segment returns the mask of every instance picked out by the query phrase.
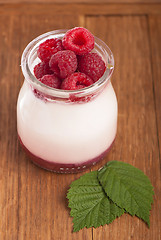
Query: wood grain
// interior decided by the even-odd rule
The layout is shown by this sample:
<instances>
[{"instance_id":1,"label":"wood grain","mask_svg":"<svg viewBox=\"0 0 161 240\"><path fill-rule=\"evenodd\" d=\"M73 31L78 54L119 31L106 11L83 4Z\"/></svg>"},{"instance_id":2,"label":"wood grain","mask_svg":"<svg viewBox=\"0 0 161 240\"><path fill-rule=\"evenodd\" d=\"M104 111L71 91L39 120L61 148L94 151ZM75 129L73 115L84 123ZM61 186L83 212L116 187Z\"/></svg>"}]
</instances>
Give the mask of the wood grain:
<instances>
[{"instance_id":1,"label":"wood grain","mask_svg":"<svg viewBox=\"0 0 161 240\"><path fill-rule=\"evenodd\" d=\"M77 3L75 4L82 3L98 3L98 0L67 0L69 1L65 0L44 0L46 1L42 0L0 0L0 3L27 3L25 2L30 3L45 3L43 2L48 3ZM99 3L116 3L114 4L123 3L138 3L136 4L145 3L160 3L161 1L161 0L100 0Z\"/></svg>"},{"instance_id":2,"label":"wood grain","mask_svg":"<svg viewBox=\"0 0 161 240\"><path fill-rule=\"evenodd\" d=\"M1 31L0 40L0 187L1 191L0 196L0 239L17 239L18 219L18 155L18 151L16 134L16 105L18 90L20 86L18 79L20 74L19 63L19 38L15 40L15 36L18 35L20 30L17 17L13 16L9 18L6 16L0 16L0 27Z\"/></svg>"},{"instance_id":3,"label":"wood grain","mask_svg":"<svg viewBox=\"0 0 161 240\"><path fill-rule=\"evenodd\" d=\"M161 100L160 87L160 75L161 53L160 49L161 35L161 4L62 4L24 4L0 4L0 160L0 187L1 191L0 198L0 239L5 240L45 240L70 240L79 239L91 240L112 239L129 240L127 239L142 240L161 239L161 186L160 169L159 146L161 152L161 113L160 104ZM62 28L70 28L77 25L85 26L108 44L114 54L116 64L112 82L116 92L119 104L118 131L116 140L111 151L104 160L91 169L97 169L110 160L120 160L130 163L144 171L150 178L154 187L155 193L150 219L151 223L150 229L139 219L125 214L108 226L101 227L97 229L84 229L76 233L72 233L72 219L67 205L66 192L71 182L84 173L61 175L48 172L39 168L30 162L28 157L24 153L17 139L16 122L16 104L18 92L23 82L23 77L20 67L20 57L25 46L35 37L50 30Z\"/></svg>"},{"instance_id":4,"label":"wood grain","mask_svg":"<svg viewBox=\"0 0 161 240\"><path fill-rule=\"evenodd\" d=\"M156 118L158 130L158 141L160 148L160 155L161 153L161 16L156 17L151 15L149 17L149 25L150 39L150 43L152 59L151 65L152 63L152 68L154 84L154 89L156 105L156 112L157 120Z\"/></svg>"},{"instance_id":5,"label":"wood grain","mask_svg":"<svg viewBox=\"0 0 161 240\"><path fill-rule=\"evenodd\" d=\"M63 15L61 14L69 15L77 13L77 15L131 15L155 14L157 15L161 14L161 4L158 3L154 4L149 4L145 3L141 4L103 4L99 3L93 4L60 4L54 4L50 3L46 4L45 3L39 4L24 3L26 4L2 4L0 7L0 14L9 15L23 15L21 14L30 15L53 15L53 11L56 14Z\"/></svg>"}]
</instances>

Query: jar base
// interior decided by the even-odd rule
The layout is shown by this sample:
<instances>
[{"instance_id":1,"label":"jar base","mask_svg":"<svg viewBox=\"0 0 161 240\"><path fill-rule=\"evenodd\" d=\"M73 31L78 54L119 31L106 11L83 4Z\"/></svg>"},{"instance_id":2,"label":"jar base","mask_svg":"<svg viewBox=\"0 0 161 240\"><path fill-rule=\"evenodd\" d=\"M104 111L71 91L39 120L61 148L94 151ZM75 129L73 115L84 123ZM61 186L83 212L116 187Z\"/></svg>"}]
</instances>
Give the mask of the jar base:
<instances>
[{"instance_id":1,"label":"jar base","mask_svg":"<svg viewBox=\"0 0 161 240\"><path fill-rule=\"evenodd\" d=\"M91 160L82 163L72 164L67 164L51 162L45 160L41 158L36 156L27 149L23 143L20 137L18 136L20 143L22 147L30 158L30 159L33 163L39 167L52 172L59 173L76 173L84 171L89 168L93 166L97 163L101 161L106 155L110 150L113 144L115 139L113 141L109 147L103 153L96 157Z\"/></svg>"}]
</instances>

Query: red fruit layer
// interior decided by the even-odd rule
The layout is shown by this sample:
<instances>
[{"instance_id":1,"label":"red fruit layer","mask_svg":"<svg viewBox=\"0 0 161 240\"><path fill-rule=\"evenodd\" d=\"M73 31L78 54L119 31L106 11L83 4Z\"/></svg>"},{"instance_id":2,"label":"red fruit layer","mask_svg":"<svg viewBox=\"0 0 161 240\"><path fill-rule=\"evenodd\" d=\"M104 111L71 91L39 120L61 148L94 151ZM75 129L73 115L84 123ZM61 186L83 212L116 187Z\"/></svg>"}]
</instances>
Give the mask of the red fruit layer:
<instances>
[{"instance_id":1,"label":"red fruit layer","mask_svg":"<svg viewBox=\"0 0 161 240\"><path fill-rule=\"evenodd\" d=\"M84 171L97 163L102 160L109 151L112 147L114 140L108 149L98 156L85 162L78 164L80 163L74 164L67 164L52 162L50 162L36 156L29 151L25 146L22 141L20 137L19 138L20 142L22 146L25 151L29 156L33 163L44 169L58 173L76 173Z\"/></svg>"},{"instance_id":2,"label":"red fruit layer","mask_svg":"<svg viewBox=\"0 0 161 240\"><path fill-rule=\"evenodd\" d=\"M75 52L78 55L83 55L91 51L94 47L94 36L86 29L82 27L77 27L72 29L71 29L67 31L62 40L63 45L65 49L71 50Z\"/></svg>"}]
</instances>

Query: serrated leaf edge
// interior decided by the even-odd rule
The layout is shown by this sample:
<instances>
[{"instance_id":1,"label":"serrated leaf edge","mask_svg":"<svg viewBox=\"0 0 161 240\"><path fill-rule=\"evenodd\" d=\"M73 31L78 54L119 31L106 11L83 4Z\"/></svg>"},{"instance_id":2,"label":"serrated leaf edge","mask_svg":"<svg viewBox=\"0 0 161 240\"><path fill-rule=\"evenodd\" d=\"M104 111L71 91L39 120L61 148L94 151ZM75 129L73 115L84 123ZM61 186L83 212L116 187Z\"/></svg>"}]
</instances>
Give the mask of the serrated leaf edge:
<instances>
[{"instance_id":1,"label":"serrated leaf edge","mask_svg":"<svg viewBox=\"0 0 161 240\"><path fill-rule=\"evenodd\" d=\"M140 174L141 173L148 179L149 183L151 186L152 187L151 191L152 197L154 194L154 189L152 185L150 180L147 175L145 175L143 171L127 163L126 163L119 161L114 161L116 160L112 161L108 162L108 163L98 170L98 172L100 172L104 169L102 168L111 168L112 170L114 169L118 169L114 167L111 167L107 166L114 162L121 163L122 163L129 166L133 167L138 170L139 170ZM142 218L140 217L136 214L134 214L134 215L130 213L127 209L121 206L116 202L112 199L110 197L104 188L100 181L98 177L98 174L97 176L98 180L104 191L109 198L113 202L119 207L122 209L123 209L129 214L132 216L136 216L137 217L143 221L148 225L149 228L150 226L150 219L147 220L149 220L148 222ZM126 189L133 198L135 201L137 205L138 206L139 206L134 196L129 191L126 187L127 186L123 184L125 183L122 183ZM151 208L149 210L148 215L150 218L150 212L152 208L153 198L152 199L151 204ZM116 177L121 181L119 182L122 182L118 175L116 173Z\"/></svg>"}]
</instances>

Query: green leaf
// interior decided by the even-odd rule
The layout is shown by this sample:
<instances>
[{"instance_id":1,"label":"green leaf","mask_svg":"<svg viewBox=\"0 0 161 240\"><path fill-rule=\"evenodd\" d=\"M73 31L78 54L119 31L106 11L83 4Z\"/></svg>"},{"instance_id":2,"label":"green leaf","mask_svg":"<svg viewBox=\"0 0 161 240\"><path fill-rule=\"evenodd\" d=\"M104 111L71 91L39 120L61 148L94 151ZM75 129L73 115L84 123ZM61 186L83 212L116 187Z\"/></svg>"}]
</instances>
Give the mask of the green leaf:
<instances>
[{"instance_id":1,"label":"green leaf","mask_svg":"<svg viewBox=\"0 0 161 240\"><path fill-rule=\"evenodd\" d=\"M93 171L84 175L77 180L73 182L70 186L70 188L68 191L67 197L69 201L69 206L71 209L70 215L73 217L74 228L73 231L75 232L85 227L89 228L93 226L94 228L98 227L102 225L111 223L115 218L121 216L124 212L124 210L120 208L109 199L102 188L102 187L99 182L97 176L98 172L97 171Z\"/></svg>"},{"instance_id":2,"label":"green leaf","mask_svg":"<svg viewBox=\"0 0 161 240\"><path fill-rule=\"evenodd\" d=\"M150 213L151 205L153 201L153 188L149 179L142 171L136 168L129 164L123 162L115 161L109 161L103 168L99 170L98 174L98 178L102 186L109 198L121 208L123 208L129 213L133 216L135 215L142 219L150 226L150 222L149 217Z\"/></svg>"}]
</instances>

